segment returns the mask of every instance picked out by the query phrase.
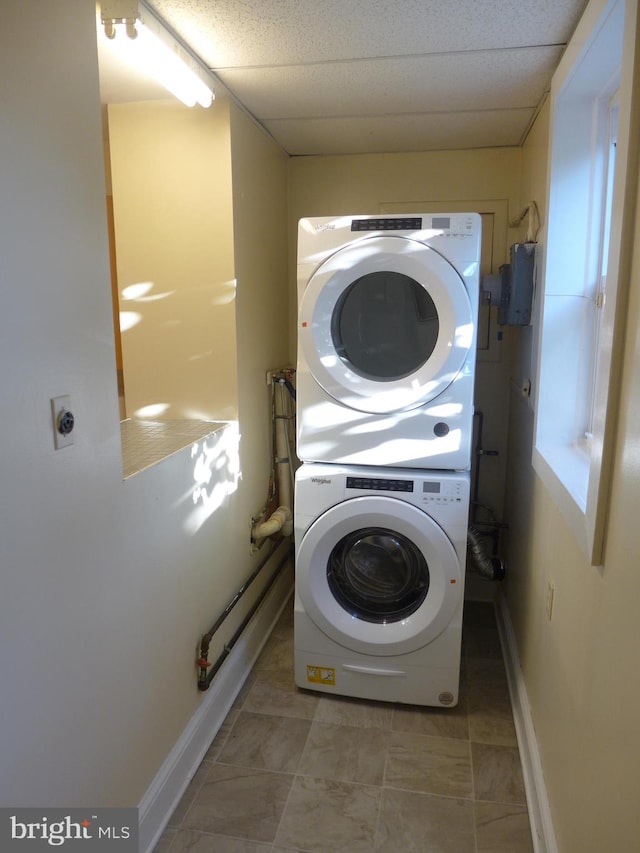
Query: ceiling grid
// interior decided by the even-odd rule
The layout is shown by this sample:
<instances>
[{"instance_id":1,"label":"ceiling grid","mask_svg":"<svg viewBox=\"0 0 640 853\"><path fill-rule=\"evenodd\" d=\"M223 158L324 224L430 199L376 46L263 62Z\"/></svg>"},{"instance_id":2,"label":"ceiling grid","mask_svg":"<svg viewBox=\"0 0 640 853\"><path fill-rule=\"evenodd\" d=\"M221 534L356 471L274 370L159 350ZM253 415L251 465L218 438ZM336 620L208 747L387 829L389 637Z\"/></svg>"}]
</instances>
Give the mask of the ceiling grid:
<instances>
[{"instance_id":1,"label":"ceiling grid","mask_svg":"<svg viewBox=\"0 0 640 853\"><path fill-rule=\"evenodd\" d=\"M552 75L588 0L457 0L447 3L436 0L259 0L153 0L148 4L187 43L237 101L257 119L290 155L391 152L520 145L549 88ZM149 82L134 81L109 66L108 57L100 56L103 101L166 97Z\"/></svg>"}]
</instances>

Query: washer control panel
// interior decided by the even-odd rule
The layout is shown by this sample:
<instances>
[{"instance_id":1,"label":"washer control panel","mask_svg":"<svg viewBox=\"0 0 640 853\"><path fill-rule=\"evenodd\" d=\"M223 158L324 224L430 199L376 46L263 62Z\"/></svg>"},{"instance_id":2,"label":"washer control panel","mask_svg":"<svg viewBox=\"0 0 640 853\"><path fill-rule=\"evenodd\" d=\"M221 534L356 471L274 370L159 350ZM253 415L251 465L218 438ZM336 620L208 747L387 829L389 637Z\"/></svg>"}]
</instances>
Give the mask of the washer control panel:
<instances>
[{"instance_id":1,"label":"washer control panel","mask_svg":"<svg viewBox=\"0 0 640 853\"><path fill-rule=\"evenodd\" d=\"M463 484L459 481L446 480L444 481L428 481L426 480L422 482L422 502L428 504L446 505L447 504L457 504L463 501L464 495Z\"/></svg>"},{"instance_id":2,"label":"washer control panel","mask_svg":"<svg viewBox=\"0 0 640 853\"><path fill-rule=\"evenodd\" d=\"M347 476L346 481L346 489L372 490L402 492L414 492L414 483L410 480L381 478L359 477Z\"/></svg>"},{"instance_id":3,"label":"washer control panel","mask_svg":"<svg viewBox=\"0 0 640 853\"><path fill-rule=\"evenodd\" d=\"M365 491L376 491L410 493L415 493L421 500L422 504L437 505L458 504L463 501L465 493L462 481L437 479L432 480L422 479L418 481L407 479L354 476L346 476L346 489Z\"/></svg>"},{"instance_id":4,"label":"washer control panel","mask_svg":"<svg viewBox=\"0 0 640 853\"><path fill-rule=\"evenodd\" d=\"M468 472L458 471L362 466L344 466L339 464L305 463L296 470L295 491L295 505L298 528L302 527L304 517L310 523L326 511L344 502L356 508L361 502L361 498L376 496L376 500L370 503L380 507L380 512L388 514L415 512L397 504L410 504L421 510L439 523L446 525L459 525L461 529L467 524L470 493L470 476Z\"/></svg>"}]
</instances>

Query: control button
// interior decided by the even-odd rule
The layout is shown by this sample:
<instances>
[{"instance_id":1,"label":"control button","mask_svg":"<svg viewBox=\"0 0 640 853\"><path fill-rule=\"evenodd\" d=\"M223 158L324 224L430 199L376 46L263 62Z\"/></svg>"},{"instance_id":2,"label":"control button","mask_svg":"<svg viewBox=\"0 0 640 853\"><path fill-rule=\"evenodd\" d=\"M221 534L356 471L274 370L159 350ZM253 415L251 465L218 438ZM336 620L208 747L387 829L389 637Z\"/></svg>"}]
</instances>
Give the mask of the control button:
<instances>
[{"instance_id":1,"label":"control button","mask_svg":"<svg viewBox=\"0 0 640 853\"><path fill-rule=\"evenodd\" d=\"M439 422L435 424L433 431L437 437L443 437L447 436L450 430L449 426L444 422Z\"/></svg>"}]
</instances>

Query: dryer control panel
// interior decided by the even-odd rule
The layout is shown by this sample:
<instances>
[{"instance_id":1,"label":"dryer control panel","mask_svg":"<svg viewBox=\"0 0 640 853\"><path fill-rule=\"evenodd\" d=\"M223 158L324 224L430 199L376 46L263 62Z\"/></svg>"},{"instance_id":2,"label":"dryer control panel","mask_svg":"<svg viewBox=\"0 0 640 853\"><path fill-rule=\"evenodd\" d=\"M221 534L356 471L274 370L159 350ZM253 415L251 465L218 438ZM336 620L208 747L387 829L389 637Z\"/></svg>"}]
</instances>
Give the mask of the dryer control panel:
<instances>
[{"instance_id":1,"label":"dryer control panel","mask_svg":"<svg viewBox=\"0 0 640 853\"><path fill-rule=\"evenodd\" d=\"M423 220L420 215L419 217L382 217L359 219L351 220L351 232L362 231L378 231L401 230L415 231L423 229Z\"/></svg>"},{"instance_id":2,"label":"dryer control panel","mask_svg":"<svg viewBox=\"0 0 640 853\"><path fill-rule=\"evenodd\" d=\"M396 231L423 232L423 234L417 234L418 239L429 238L436 236L469 238L475 236L477 232L477 218L470 214L436 214L432 215L356 218L352 219L350 228L351 232L373 232Z\"/></svg>"}]
</instances>

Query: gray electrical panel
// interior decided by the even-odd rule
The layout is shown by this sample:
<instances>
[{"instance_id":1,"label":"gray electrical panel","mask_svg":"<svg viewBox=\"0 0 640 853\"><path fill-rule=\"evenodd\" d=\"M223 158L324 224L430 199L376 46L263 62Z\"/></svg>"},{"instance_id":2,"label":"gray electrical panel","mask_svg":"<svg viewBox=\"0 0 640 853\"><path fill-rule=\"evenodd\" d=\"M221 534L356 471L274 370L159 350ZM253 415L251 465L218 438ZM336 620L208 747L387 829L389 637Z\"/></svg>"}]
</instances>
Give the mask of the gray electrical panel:
<instances>
[{"instance_id":1,"label":"gray electrical panel","mask_svg":"<svg viewBox=\"0 0 640 853\"><path fill-rule=\"evenodd\" d=\"M510 263L501 266L502 286L498 320L499 325L529 325L531 317L534 283L535 242L513 244L510 248Z\"/></svg>"}]
</instances>

